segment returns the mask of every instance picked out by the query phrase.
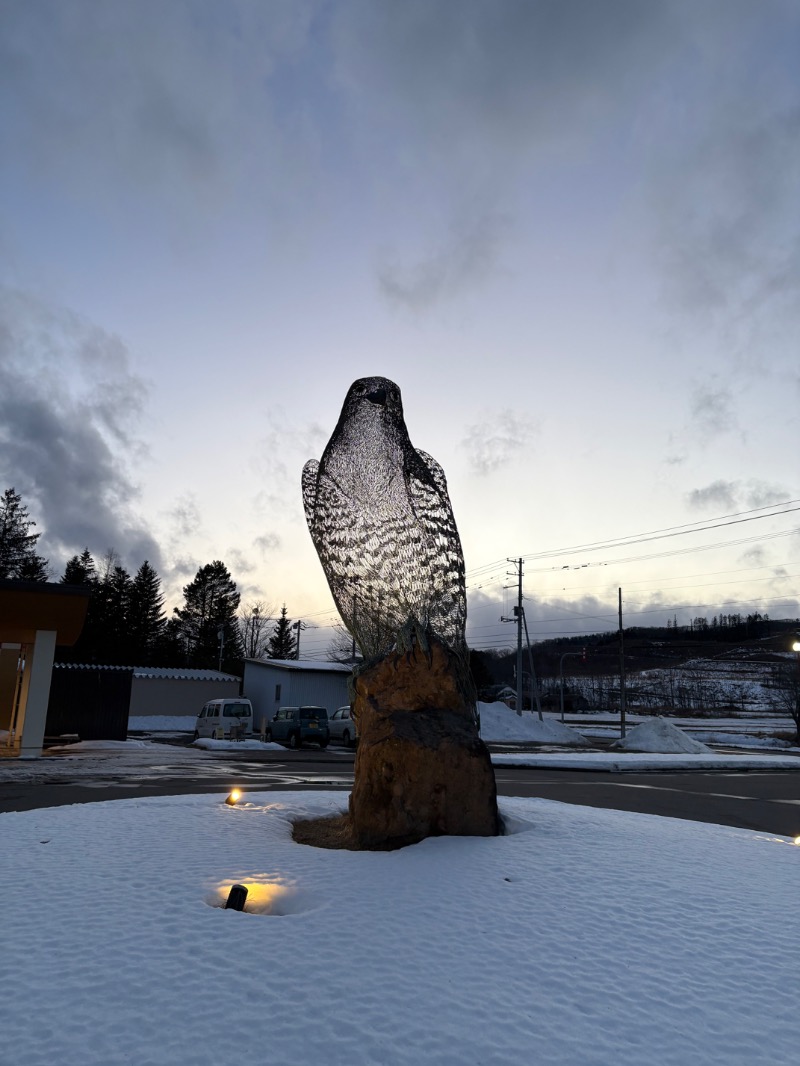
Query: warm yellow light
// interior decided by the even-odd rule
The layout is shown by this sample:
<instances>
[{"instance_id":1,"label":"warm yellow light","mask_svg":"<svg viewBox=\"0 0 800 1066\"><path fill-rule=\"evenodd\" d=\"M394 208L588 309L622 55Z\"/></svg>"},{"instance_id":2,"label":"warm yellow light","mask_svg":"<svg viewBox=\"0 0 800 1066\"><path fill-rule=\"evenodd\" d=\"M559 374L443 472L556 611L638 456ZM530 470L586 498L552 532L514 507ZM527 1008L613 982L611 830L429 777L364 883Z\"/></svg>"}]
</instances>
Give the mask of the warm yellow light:
<instances>
[{"instance_id":1,"label":"warm yellow light","mask_svg":"<svg viewBox=\"0 0 800 1066\"><path fill-rule=\"evenodd\" d=\"M238 802L241 797L241 792L237 789L233 789L227 798L225 802L230 805L234 805Z\"/></svg>"},{"instance_id":2,"label":"warm yellow light","mask_svg":"<svg viewBox=\"0 0 800 1066\"><path fill-rule=\"evenodd\" d=\"M794 844L800 846L800 835L794 838Z\"/></svg>"},{"instance_id":3,"label":"warm yellow light","mask_svg":"<svg viewBox=\"0 0 800 1066\"><path fill-rule=\"evenodd\" d=\"M298 892L294 883L257 882L248 880L236 882L247 890L246 912L252 914L274 915L279 916L295 913L303 908L302 901L298 901ZM224 908L232 886L227 882L214 888L213 892L206 901L213 906Z\"/></svg>"},{"instance_id":4,"label":"warm yellow light","mask_svg":"<svg viewBox=\"0 0 800 1066\"><path fill-rule=\"evenodd\" d=\"M796 652L800 652L800 641L795 641L792 646L792 650Z\"/></svg>"}]
</instances>

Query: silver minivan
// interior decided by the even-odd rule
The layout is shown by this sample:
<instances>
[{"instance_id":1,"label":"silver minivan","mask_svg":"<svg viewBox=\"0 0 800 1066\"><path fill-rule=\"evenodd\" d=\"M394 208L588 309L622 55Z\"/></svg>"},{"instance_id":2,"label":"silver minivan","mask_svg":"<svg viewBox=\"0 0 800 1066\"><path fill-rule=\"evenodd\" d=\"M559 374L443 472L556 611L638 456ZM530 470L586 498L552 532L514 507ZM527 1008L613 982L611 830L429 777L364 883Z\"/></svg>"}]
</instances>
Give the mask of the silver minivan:
<instances>
[{"instance_id":1,"label":"silver minivan","mask_svg":"<svg viewBox=\"0 0 800 1066\"><path fill-rule=\"evenodd\" d=\"M217 730L222 729L224 738L231 739L232 729L234 736L240 738L253 735L253 709L249 699L239 698L224 698L208 701L197 717L195 725L194 738L213 738L218 736Z\"/></svg>"}]
</instances>

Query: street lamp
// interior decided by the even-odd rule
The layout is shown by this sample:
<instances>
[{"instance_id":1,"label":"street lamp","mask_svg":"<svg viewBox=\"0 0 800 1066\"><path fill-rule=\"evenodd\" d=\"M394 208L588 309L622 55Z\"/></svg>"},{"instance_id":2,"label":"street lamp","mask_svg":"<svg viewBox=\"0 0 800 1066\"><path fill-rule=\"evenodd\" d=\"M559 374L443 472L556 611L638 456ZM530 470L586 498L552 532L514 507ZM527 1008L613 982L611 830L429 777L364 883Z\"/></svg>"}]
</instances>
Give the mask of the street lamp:
<instances>
[{"instance_id":1,"label":"street lamp","mask_svg":"<svg viewBox=\"0 0 800 1066\"><path fill-rule=\"evenodd\" d=\"M566 657L573 657L577 656L584 657L584 651L580 652L567 652L562 654L560 658L559 673L560 710L560 719L563 724L564 722L564 703L563 680L563 664Z\"/></svg>"}]
</instances>

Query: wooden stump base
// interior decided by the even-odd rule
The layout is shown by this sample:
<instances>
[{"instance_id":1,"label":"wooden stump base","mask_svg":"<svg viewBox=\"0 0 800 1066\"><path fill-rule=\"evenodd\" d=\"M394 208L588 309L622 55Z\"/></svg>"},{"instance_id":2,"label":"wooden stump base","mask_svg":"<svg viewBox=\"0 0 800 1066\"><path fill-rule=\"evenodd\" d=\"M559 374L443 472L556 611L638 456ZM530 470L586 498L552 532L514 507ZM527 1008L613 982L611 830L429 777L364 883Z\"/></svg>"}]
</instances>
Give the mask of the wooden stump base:
<instances>
[{"instance_id":1,"label":"wooden stump base","mask_svg":"<svg viewBox=\"0 0 800 1066\"><path fill-rule=\"evenodd\" d=\"M424 648L418 640L409 651L392 652L356 676L354 713L360 733L355 765L355 780L349 808L354 840L361 848L393 848L415 843L433 835L460 835L493 836L500 832L495 780L488 749L481 740L473 714L474 706L464 691L461 665L454 654L437 639L429 637Z\"/></svg>"}]
</instances>

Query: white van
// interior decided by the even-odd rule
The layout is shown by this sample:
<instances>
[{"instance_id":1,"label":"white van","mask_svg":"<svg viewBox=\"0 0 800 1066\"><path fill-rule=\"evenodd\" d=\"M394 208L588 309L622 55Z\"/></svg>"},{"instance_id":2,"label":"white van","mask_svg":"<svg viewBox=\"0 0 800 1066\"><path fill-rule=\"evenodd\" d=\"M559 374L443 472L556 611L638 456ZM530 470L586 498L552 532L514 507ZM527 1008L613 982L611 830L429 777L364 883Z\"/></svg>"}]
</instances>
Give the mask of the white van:
<instances>
[{"instance_id":1,"label":"white van","mask_svg":"<svg viewBox=\"0 0 800 1066\"><path fill-rule=\"evenodd\" d=\"M239 698L225 698L208 701L197 717L195 725L194 738L213 738L217 736L217 729L221 727L227 740L231 737L231 728L234 727L234 733L241 737L253 735L253 709L249 699Z\"/></svg>"}]
</instances>

